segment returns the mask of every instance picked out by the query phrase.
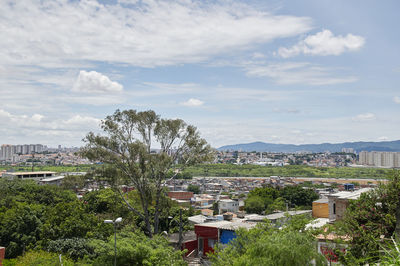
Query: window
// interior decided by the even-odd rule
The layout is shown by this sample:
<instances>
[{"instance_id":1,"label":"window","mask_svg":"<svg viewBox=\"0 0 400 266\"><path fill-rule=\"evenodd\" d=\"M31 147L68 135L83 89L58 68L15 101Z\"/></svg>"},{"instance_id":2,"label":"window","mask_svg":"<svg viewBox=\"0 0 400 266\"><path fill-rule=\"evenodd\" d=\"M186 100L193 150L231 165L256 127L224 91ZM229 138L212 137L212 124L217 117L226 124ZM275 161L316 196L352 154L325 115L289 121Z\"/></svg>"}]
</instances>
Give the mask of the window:
<instances>
[{"instance_id":1,"label":"window","mask_svg":"<svg viewBox=\"0 0 400 266\"><path fill-rule=\"evenodd\" d=\"M333 214L336 214L336 204L334 202L333 207Z\"/></svg>"},{"instance_id":2,"label":"window","mask_svg":"<svg viewBox=\"0 0 400 266\"><path fill-rule=\"evenodd\" d=\"M214 245L216 241L214 240L216 239L208 239L208 247L213 248L214 248Z\"/></svg>"}]
</instances>

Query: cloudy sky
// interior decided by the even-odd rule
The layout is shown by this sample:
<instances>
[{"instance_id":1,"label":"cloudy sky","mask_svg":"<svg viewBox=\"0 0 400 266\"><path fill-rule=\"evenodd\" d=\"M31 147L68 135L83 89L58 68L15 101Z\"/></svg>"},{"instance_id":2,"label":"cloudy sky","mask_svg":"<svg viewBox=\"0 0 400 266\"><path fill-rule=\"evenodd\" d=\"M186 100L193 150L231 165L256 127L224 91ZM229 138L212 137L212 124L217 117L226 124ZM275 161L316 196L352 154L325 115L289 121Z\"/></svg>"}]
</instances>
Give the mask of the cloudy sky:
<instances>
[{"instance_id":1,"label":"cloudy sky","mask_svg":"<svg viewBox=\"0 0 400 266\"><path fill-rule=\"evenodd\" d=\"M261 141L276 143L308 143L393 140L400 139L400 32L399 1L296 0L212 1L179 0L175 1L137 0L102 1L86 0L18 1L0 0L0 144L42 143L49 145L77 146L82 144L81 140L88 131L96 131L100 120L118 109L154 110L165 118L180 118L198 127L204 137L215 147L227 144Z\"/></svg>"}]
</instances>

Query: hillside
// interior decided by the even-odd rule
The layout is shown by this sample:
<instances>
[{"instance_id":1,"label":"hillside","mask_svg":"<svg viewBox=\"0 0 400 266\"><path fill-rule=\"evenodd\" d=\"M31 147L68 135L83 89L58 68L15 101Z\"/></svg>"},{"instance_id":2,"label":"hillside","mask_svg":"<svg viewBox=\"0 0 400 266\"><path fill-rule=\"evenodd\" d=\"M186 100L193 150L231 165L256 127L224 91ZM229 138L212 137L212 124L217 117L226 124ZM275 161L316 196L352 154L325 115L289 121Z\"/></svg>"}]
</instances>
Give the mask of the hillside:
<instances>
[{"instance_id":1,"label":"hillside","mask_svg":"<svg viewBox=\"0 0 400 266\"><path fill-rule=\"evenodd\" d=\"M327 151L332 152L341 152L342 148L353 148L356 152L365 151L385 151L400 152L400 140L395 141L371 142L356 142L334 143L310 144L295 145L293 144L277 144L260 142L256 142L244 144L239 144L222 146L217 150L224 151L245 151L252 152L250 151L265 152L299 152L303 151L314 152L323 152Z\"/></svg>"}]
</instances>

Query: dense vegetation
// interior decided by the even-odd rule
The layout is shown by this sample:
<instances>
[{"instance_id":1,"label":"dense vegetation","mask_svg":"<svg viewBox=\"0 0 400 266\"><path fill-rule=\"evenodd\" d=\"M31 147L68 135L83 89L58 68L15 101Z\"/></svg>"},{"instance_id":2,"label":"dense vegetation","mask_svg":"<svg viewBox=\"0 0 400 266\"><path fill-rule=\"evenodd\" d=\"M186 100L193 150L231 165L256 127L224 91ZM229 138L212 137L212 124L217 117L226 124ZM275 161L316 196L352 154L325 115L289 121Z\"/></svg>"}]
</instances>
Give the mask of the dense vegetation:
<instances>
[{"instance_id":1,"label":"dense vegetation","mask_svg":"<svg viewBox=\"0 0 400 266\"><path fill-rule=\"evenodd\" d=\"M129 210L116 193L110 189L103 189L87 193L80 201L72 191L53 186L41 186L32 181L8 180L0 179L0 246L6 246L6 258L19 258L9 261L10 265L51 265L51 261L56 261L57 256L53 254L64 254L66 259L64 265L73 265L68 262L73 261L88 264L96 264L96 261L102 261L102 265L112 265L113 255L113 225L103 223L105 219L114 219L118 217L123 217L123 221L118 227L120 241L118 246L119 254L123 254L118 265L140 265L147 264L170 265L172 261L179 265L182 261L180 253L172 250L165 239L158 236L150 239L142 234L143 221ZM162 230L173 232L178 231L179 225L178 216L179 208L167 198L163 197L163 211L160 226ZM187 231L190 227L186 218L194 213L192 209L183 212L184 227ZM128 194L128 200L133 204L137 205L138 197L136 190ZM28 260L38 262L35 264L20 264ZM171 214L174 219L167 219Z\"/></svg>"},{"instance_id":2,"label":"dense vegetation","mask_svg":"<svg viewBox=\"0 0 400 266\"><path fill-rule=\"evenodd\" d=\"M276 210L283 211L286 209L286 204L291 208L311 209L313 201L319 198L319 195L312 189L304 189L300 186L287 186L283 188L278 188L270 186L266 186L268 187L256 188L249 193L247 198L245 201L245 208L246 212L251 213L256 213L260 214L263 213L267 214L271 213Z\"/></svg>"},{"instance_id":3,"label":"dense vegetation","mask_svg":"<svg viewBox=\"0 0 400 266\"><path fill-rule=\"evenodd\" d=\"M315 177L338 178L375 178L379 179L384 178L390 173L391 169L365 168L337 167L314 167L299 165L290 165L281 167L271 166L245 165L223 164L203 164L186 168L185 172L189 173L194 176L212 176L219 177L217 176L232 177L266 177L273 176L296 177Z\"/></svg>"},{"instance_id":4,"label":"dense vegetation","mask_svg":"<svg viewBox=\"0 0 400 266\"><path fill-rule=\"evenodd\" d=\"M259 224L257 227L250 230L239 230L237 238L231 241L227 248L217 247L216 252L212 257L213 265L274 265L278 266L283 265L325 265L325 260L316 250L314 244L314 237L312 233L308 231L304 231L304 226L309 220L302 217L294 217L283 230L271 226L267 223ZM314 260L315 264L310 263Z\"/></svg>"},{"instance_id":5,"label":"dense vegetation","mask_svg":"<svg viewBox=\"0 0 400 266\"><path fill-rule=\"evenodd\" d=\"M379 179L384 178L390 173L391 169L373 168L332 167L314 167L302 165L290 165L281 167L271 166L245 165L223 164L201 164L193 166L186 167L184 171L175 175L175 178L188 179L192 178L194 176L239 177L266 177L273 176L296 177L315 177L338 178L375 178ZM67 166L47 166L34 166L35 171L52 171L60 173L75 172L87 172L97 168L102 167L102 165L89 165ZM29 171L33 168L30 166L0 166L0 170L17 171ZM168 175L173 176L172 172Z\"/></svg>"},{"instance_id":6,"label":"dense vegetation","mask_svg":"<svg viewBox=\"0 0 400 266\"><path fill-rule=\"evenodd\" d=\"M345 243L350 244L346 255L339 253L343 262L347 264L376 262L386 255L383 251L386 250L394 249L392 237L400 238L400 234L396 230L396 222L399 223L397 215L399 211L400 197L400 171L393 171L391 175L391 182L387 184L382 184L376 189L367 193L363 193L359 199L351 202L346 211L344 219L331 226L330 230L338 234L348 237L350 239Z\"/></svg>"}]
</instances>

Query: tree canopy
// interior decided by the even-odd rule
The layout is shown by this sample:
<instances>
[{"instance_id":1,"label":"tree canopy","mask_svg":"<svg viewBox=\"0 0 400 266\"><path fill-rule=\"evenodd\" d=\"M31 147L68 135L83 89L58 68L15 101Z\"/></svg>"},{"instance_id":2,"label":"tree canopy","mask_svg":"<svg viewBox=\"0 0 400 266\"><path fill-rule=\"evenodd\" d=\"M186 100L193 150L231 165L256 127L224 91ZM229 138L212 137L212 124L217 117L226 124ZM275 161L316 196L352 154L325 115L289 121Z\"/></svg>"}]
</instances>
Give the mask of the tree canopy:
<instances>
[{"instance_id":1,"label":"tree canopy","mask_svg":"<svg viewBox=\"0 0 400 266\"><path fill-rule=\"evenodd\" d=\"M84 140L86 144L81 154L92 160L107 164L108 170L103 172L115 184L114 188L118 189L118 184L133 185L140 195L141 210L126 201L121 192L121 197L129 207L133 211L145 221L146 233L150 236L159 232L160 201L164 183L172 168L176 173L180 172L172 166L178 164L182 167L210 160L211 149L205 140L201 138L199 132L194 126L188 125L181 119L163 119L153 111L138 112L134 110L127 110L123 111L117 110L114 114L106 117L101 123L102 135L89 132ZM150 204L154 200L154 214L150 214ZM153 216L153 224L151 224L151 216ZM152 150L153 145L158 150Z\"/></svg>"},{"instance_id":2,"label":"tree canopy","mask_svg":"<svg viewBox=\"0 0 400 266\"><path fill-rule=\"evenodd\" d=\"M242 229L237 232L237 237L225 247L217 246L215 254L211 255L213 265L267 265L314 265L313 261L318 265L324 265L326 260L319 254L315 248L313 235L304 231L304 226L307 220L300 221L296 217L290 221L288 226L281 230L273 227L266 223L261 223L255 228L248 230Z\"/></svg>"}]
</instances>

